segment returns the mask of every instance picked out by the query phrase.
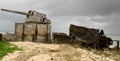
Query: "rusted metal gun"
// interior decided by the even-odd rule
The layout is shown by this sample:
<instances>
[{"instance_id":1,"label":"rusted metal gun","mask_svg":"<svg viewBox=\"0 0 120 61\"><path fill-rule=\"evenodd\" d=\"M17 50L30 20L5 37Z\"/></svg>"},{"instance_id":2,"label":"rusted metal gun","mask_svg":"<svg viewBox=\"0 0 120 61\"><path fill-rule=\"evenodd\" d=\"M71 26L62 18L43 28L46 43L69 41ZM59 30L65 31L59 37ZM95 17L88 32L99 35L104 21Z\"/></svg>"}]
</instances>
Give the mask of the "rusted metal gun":
<instances>
[{"instance_id":1,"label":"rusted metal gun","mask_svg":"<svg viewBox=\"0 0 120 61\"><path fill-rule=\"evenodd\" d=\"M49 21L46 17L46 14L40 13L33 10L28 11L28 13L24 12L17 11L13 10L3 9L0 10L3 11L19 14L24 15L26 15L27 19L26 17L26 22L33 22L46 23L51 23L50 20Z\"/></svg>"},{"instance_id":2,"label":"rusted metal gun","mask_svg":"<svg viewBox=\"0 0 120 61\"><path fill-rule=\"evenodd\" d=\"M28 15L28 13L18 11L5 9L1 9L1 11L3 11L15 13L24 15Z\"/></svg>"}]
</instances>

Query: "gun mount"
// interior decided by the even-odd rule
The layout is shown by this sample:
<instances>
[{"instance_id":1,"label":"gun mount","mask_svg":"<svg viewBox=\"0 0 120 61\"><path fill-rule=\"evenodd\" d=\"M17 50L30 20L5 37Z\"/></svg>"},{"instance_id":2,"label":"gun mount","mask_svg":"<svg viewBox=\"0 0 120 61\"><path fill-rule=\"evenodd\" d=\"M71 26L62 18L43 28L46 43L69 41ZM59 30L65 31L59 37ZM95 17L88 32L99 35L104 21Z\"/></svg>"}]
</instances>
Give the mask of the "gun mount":
<instances>
[{"instance_id":1,"label":"gun mount","mask_svg":"<svg viewBox=\"0 0 120 61\"><path fill-rule=\"evenodd\" d=\"M49 21L46 17L46 14L40 13L33 10L28 11L28 13L24 12L17 11L13 10L3 9L0 10L3 11L19 14L24 15L26 15L26 22L35 22L42 23L46 23L50 24L51 23L50 20Z\"/></svg>"},{"instance_id":2,"label":"gun mount","mask_svg":"<svg viewBox=\"0 0 120 61\"><path fill-rule=\"evenodd\" d=\"M27 12L15 11L16 10L1 9L1 11L2 11L18 14L25 15L26 17L25 22L23 23L15 23L15 34L10 35L9 39L12 40L16 41L17 40L22 41L20 40L25 41L42 42L49 42L51 39L51 24L50 20L46 18L46 14L41 13L31 10ZM8 36L3 37L6 38L8 39Z\"/></svg>"}]
</instances>

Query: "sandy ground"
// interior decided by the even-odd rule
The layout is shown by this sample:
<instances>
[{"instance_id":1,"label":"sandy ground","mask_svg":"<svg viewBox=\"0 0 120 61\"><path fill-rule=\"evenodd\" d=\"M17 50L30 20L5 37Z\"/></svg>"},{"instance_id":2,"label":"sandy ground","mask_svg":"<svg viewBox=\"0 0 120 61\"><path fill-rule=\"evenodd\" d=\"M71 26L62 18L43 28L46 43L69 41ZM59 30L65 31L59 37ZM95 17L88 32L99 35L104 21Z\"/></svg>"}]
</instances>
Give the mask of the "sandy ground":
<instances>
[{"instance_id":1,"label":"sandy ground","mask_svg":"<svg viewBox=\"0 0 120 61\"><path fill-rule=\"evenodd\" d=\"M97 55L91 52L86 50L87 49L77 48L76 48L70 45L66 44L47 44L41 43L25 42L10 42L14 44L15 44L19 47L23 49L23 51L16 51L12 53L10 53L7 55L1 60L0 61L116 61L110 58L99 55Z\"/></svg>"}]
</instances>

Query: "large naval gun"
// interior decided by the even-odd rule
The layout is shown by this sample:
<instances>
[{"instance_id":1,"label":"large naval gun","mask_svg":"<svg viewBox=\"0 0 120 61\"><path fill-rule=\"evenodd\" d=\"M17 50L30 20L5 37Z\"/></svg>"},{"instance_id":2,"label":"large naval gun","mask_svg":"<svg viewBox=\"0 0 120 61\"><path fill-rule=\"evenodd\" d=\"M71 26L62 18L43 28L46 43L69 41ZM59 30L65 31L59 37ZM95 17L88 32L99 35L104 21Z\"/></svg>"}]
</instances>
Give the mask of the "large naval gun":
<instances>
[{"instance_id":1,"label":"large naval gun","mask_svg":"<svg viewBox=\"0 0 120 61\"><path fill-rule=\"evenodd\" d=\"M20 40L25 41L29 41L40 42L44 42L52 40L51 39L51 23L49 19L47 19L46 15L42 13L41 13L31 10L27 12L29 13L17 11L14 10L2 9L0 10L3 11L19 14L27 16L26 17L25 23L15 23L15 33L13 37L10 37L10 40L17 41L15 40L22 41ZM5 38L7 38L6 36Z\"/></svg>"},{"instance_id":2,"label":"large naval gun","mask_svg":"<svg viewBox=\"0 0 120 61\"><path fill-rule=\"evenodd\" d=\"M0 10L3 11L19 14L24 15L26 15L26 22L31 22L44 23L51 23L50 20L49 21L46 17L46 14L40 13L33 10L28 11L28 13L24 12L17 11L13 10L3 9Z\"/></svg>"}]
</instances>

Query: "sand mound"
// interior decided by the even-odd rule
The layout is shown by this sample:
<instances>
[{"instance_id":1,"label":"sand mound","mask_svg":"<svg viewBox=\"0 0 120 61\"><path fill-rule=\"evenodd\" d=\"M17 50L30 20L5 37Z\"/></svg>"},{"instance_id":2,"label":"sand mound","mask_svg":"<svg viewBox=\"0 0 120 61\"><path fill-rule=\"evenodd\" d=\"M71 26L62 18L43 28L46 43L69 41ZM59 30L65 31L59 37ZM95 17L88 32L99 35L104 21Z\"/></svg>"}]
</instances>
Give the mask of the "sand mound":
<instances>
[{"instance_id":1,"label":"sand mound","mask_svg":"<svg viewBox=\"0 0 120 61\"><path fill-rule=\"evenodd\" d=\"M99 55L97 55L85 49L80 48L76 48L71 45L65 44L45 44L41 43L25 42L10 42L14 44L15 44L19 47L23 49L23 51L16 51L12 53L10 53L4 57L1 61L102 61L100 60L105 61L114 61L116 60L110 59L110 58Z\"/></svg>"}]
</instances>

